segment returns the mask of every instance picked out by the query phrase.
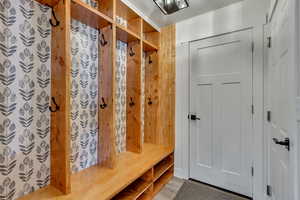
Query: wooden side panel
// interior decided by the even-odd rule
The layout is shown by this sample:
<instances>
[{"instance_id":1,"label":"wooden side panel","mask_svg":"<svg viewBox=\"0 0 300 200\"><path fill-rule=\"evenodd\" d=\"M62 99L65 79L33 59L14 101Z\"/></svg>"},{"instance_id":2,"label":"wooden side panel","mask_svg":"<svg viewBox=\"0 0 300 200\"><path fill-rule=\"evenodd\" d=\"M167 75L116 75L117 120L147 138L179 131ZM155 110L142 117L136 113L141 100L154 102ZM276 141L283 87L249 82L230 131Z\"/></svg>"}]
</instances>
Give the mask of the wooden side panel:
<instances>
[{"instance_id":1,"label":"wooden side panel","mask_svg":"<svg viewBox=\"0 0 300 200\"><path fill-rule=\"evenodd\" d=\"M144 141L146 142L155 144L158 143L157 130L158 115L159 89L159 72L158 53L154 51L150 52L146 52L145 69L145 112L144 135Z\"/></svg>"},{"instance_id":2,"label":"wooden side panel","mask_svg":"<svg viewBox=\"0 0 300 200\"><path fill-rule=\"evenodd\" d=\"M128 43L127 68L127 94L126 92L127 99L127 103L126 110L127 108L126 129L127 151L130 151L140 153L142 150L141 124L141 55L141 41L136 41ZM131 53L130 47L136 55L130 57L130 51Z\"/></svg>"},{"instance_id":3,"label":"wooden side panel","mask_svg":"<svg viewBox=\"0 0 300 200\"><path fill-rule=\"evenodd\" d=\"M175 85L175 61L176 55L175 44L176 36L175 25L171 25L161 29L160 41L159 62L159 100L158 123L158 144L168 145L174 148L175 138Z\"/></svg>"},{"instance_id":4,"label":"wooden side panel","mask_svg":"<svg viewBox=\"0 0 300 200\"><path fill-rule=\"evenodd\" d=\"M71 65L70 60L70 0L59 1L59 2L54 8L56 14L60 22L60 26L52 28L52 61L51 90L52 95L60 107L60 111L51 114L51 185L52 185L64 193L70 193L71 189L70 182L70 164L69 160L70 150L70 132L69 128L70 122L69 123L70 101L70 69Z\"/></svg>"},{"instance_id":5,"label":"wooden side panel","mask_svg":"<svg viewBox=\"0 0 300 200\"><path fill-rule=\"evenodd\" d=\"M99 161L100 165L108 167L113 168L116 162L115 133L115 109L114 100L115 88L114 84L115 78L115 57L116 35L116 29L115 25L106 27L101 30L104 36L108 43L104 46L99 46L101 59L99 64L100 68L99 73L100 80L99 89L99 104L104 107L99 106ZM104 103L107 104L105 108Z\"/></svg>"}]
</instances>

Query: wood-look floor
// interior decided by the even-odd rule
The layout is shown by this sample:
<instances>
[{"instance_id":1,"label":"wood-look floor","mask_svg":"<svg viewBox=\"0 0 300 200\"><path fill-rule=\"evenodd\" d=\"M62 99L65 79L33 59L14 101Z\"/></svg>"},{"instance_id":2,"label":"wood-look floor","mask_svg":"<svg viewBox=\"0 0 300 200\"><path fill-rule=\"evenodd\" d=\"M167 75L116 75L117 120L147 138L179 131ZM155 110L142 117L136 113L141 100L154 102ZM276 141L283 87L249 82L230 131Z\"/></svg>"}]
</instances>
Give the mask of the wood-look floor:
<instances>
[{"instance_id":1,"label":"wood-look floor","mask_svg":"<svg viewBox=\"0 0 300 200\"><path fill-rule=\"evenodd\" d=\"M174 177L159 193L155 196L154 200L173 200L175 197L177 193L183 184L185 180Z\"/></svg>"}]
</instances>

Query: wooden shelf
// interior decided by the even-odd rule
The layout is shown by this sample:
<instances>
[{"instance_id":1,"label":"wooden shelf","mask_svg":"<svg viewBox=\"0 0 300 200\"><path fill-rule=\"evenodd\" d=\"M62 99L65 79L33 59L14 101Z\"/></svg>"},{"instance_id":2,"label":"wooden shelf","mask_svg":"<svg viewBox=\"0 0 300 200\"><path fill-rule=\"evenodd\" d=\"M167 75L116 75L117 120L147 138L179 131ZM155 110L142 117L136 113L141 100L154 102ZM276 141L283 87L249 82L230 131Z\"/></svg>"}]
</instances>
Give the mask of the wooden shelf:
<instances>
[{"instance_id":1,"label":"wooden shelf","mask_svg":"<svg viewBox=\"0 0 300 200\"><path fill-rule=\"evenodd\" d=\"M132 183L146 172L165 157L173 152L173 148L168 148L162 145L144 144L144 148L143 152L139 154L128 152L121 153L118 157L115 169L104 168L99 166L94 166L73 175L71 180L72 192L68 195L64 195L52 187L47 187L32 193L20 199L23 200L70 200L68 199L76 200L91 199L104 200L112 198Z\"/></svg>"},{"instance_id":2,"label":"wooden shelf","mask_svg":"<svg viewBox=\"0 0 300 200\"><path fill-rule=\"evenodd\" d=\"M125 27L122 26L118 24L116 25L117 29L117 40L120 40L127 43L134 41L136 41L140 40L140 37L136 34Z\"/></svg>"},{"instance_id":3,"label":"wooden shelf","mask_svg":"<svg viewBox=\"0 0 300 200\"><path fill-rule=\"evenodd\" d=\"M137 200L151 200L153 197L152 192L153 188L152 184L151 187L146 190L148 191L145 191L142 195L137 198Z\"/></svg>"},{"instance_id":4,"label":"wooden shelf","mask_svg":"<svg viewBox=\"0 0 300 200\"><path fill-rule=\"evenodd\" d=\"M120 0L116 0L116 16L120 17L126 20L127 22L127 29L136 34L139 35L141 34L141 29L142 21L139 15Z\"/></svg>"},{"instance_id":5,"label":"wooden shelf","mask_svg":"<svg viewBox=\"0 0 300 200\"><path fill-rule=\"evenodd\" d=\"M167 171L158 179L154 182L154 190L153 194L155 195L170 181L173 177L173 172L174 168L173 167L171 168Z\"/></svg>"},{"instance_id":6,"label":"wooden shelf","mask_svg":"<svg viewBox=\"0 0 300 200\"><path fill-rule=\"evenodd\" d=\"M157 46L146 40L143 40L143 50L147 52L150 51L157 51L158 50L158 46Z\"/></svg>"},{"instance_id":7,"label":"wooden shelf","mask_svg":"<svg viewBox=\"0 0 300 200\"><path fill-rule=\"evenodd\" d=\"M143 21L143 32L145 33L154 32L158 32L156 29L147 22L144 20Z\"/></svg>"},{"instance_id":8,"label":"wooden shelf","mask_svg":"<svg viewBox=\"0 0 300 200\"><path fill-rule=\"evenodd\" d=\"M131 184L120 193L112 199L115 200L131 200L139 198L147 189L151 186L152 182L141 180L143 179L139 179L137 180Z\"/></svg>"},{"instance_id":9,"label":"wooden shelf","mask_svg":"<svg viewBox=\"0 0 300 200\"><path fill-rule=\"evenodd\" d=\"M172 156L169 156L163 160L155 166L154 167L154 181L156 181L158 179L167 171L172 167L174 166L174 160L170 157Z\"/></svg>"},{"instance_id":10,"label":"wooden shelf","mask_svg":"<svg viewBox=\"0 0 300 200\"><path fill-rule=\"evenodd\" d=\"M146 44L147 45L146 48L148 47L150 48L149 51L157 50L159 45L160 34L157 30L144 20L143 21L143 32L142 36L143 40ZM145 51L145 48L144 49Z\"/></svg>"},{"instance_id":11,"label":"wooden shelf","mask_svg":"<svg viewBox=\"0 0 300 200\"><path fill-rule=\"evenodd\" d=\"M59 0L35 0L38 2L42 4L47 5L53 7L57 4L58 4Z\"/></svg>"},{"instance_id":12,"label":"wooden shelf","mask_svg":"<svg viewBox=\"0 0 300 200\"><path fill-rule=\"evenodd\" d=\"M96 9L85 3L80 0L72 0L71 9L71 17L75 19L94 28L99 29L107 26L112 24L113 22L113 20L109 17L102 13Z\"/></svg>"}]
</instances>

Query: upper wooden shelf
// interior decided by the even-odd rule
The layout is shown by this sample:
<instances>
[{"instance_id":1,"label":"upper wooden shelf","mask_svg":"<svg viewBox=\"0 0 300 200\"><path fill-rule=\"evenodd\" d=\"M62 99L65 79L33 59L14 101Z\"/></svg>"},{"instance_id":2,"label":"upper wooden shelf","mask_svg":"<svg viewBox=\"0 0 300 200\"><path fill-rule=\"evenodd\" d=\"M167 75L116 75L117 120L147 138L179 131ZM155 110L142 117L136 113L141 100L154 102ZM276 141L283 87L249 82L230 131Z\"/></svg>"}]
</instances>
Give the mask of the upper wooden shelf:
<instances>
[{"instance_id":1,"label":"upper wooden shelf","mask_svg":"<svg viewBox=\"0 0 300 200\"><path fill-rule=\"evenodd\" d=\"M158 50L159 43L160 37L160 35L158 31L152 26L144 20L143 21L143 32L142 36L144 43L144 51L149 51Z\"/></svg>"},{"instance_id":2,"label":"upper wooden shelf","mask_svg":"<svg viewBox=\"0 0 300 200\"><path fill-rule=\"evenodd\" d=\"M118 24L116 25L117 29L117 39L127 43L130 42L138 40L140 40L140 36L139 36L127 28Z\"/></svg>"},{"instance_id":3,"label":"upper wooden shelf","mask_svg":"<svg viewBox=\"0 0 300 200\"><path fill-rule=\"evenodd\" d=\"M150 51L157 51L158 50L158 46L157 46L146 40L143 40L143 50L147 52Z\"/></svg>"},{"instance_id":4,"label":"upper wooden shelf","mask_svg":"<svg viewBox=\"0 0 300 200\"><path fill-rule=\"evenodd\" d=\"M145 143L144 145L143 152L139 154L128 152L121 153L118 157L116 167L113 169L104 168L99 166L94 166L71 176L72 185L72 193L68 195L64 195L54 188L55 187L49 186L37 191L22 198L19 200L77 200L90 199L105 200L110 199L132 183L151 168L158 163L164 158L172 153L174 149L159 145Z\"/></svg>"},{"instance_id":5,"label":"upper wooden shelf","mask_svg":"<svg viewBox=\"0 0 300 200\"><path fill-rule=\"evenodd\" d=\"M154 27L144 20L143 21L143 33L156 32L158 32Z\"/></svg>"},{"instance_id":6,"label":"upper wooden shelf","mask_svg":"<svg viewBox=\"0 0 300 200\"><path fill-rule=\"evenodd\" d=\"M113 20L109 17L95 8L85 3L80 0L72 0L71 11L71 17L75 19L94 28L99 29L107 26L113 24Z\"/></svg>"}]
</instances>

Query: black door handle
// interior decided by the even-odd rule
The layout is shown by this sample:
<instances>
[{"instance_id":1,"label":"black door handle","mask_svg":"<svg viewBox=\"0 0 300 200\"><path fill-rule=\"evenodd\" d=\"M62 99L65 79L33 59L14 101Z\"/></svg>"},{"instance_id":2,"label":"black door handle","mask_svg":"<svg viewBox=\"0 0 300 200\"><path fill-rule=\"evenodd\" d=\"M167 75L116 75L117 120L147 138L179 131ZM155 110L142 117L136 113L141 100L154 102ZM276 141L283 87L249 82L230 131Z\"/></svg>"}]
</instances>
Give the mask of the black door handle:
<instances>
[{"instance_id":1,"label":"black door handle","mask_svg":"<svg viewBox=\"0 0 300 200\"><path fill-rule=\"evenodd\" d=\"M290 139L289 138L285 138L285 140L284 141L280 141L276 138L273 138L274 143L282 146L286 146L285 147L289 152L290 148Z\"/></svg>"},{"instance_id":2,"label":"black door handle","mask_svg":"<svg viewBox=\"0 0 300 200\"><path fill-rule=\"evenodd\" d=\"M195 115L191 115L188 117L192 120L202 120L199 118Z\"/></svg>"}]
</instances>

